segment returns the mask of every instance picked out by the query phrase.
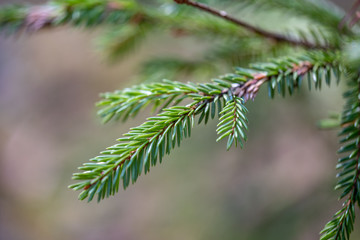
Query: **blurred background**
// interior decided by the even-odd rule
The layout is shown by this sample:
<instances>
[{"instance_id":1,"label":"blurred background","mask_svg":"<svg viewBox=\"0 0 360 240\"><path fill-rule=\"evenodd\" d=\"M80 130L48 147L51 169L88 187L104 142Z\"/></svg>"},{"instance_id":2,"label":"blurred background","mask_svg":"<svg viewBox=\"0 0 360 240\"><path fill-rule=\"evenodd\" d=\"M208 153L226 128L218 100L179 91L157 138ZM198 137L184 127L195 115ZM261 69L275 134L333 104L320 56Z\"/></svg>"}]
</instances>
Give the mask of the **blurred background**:
<instances>
[{"instance_id":1,"label":"blurred background","mask_svg":"<svg viewBox=\"0 0 360 240\"><path fill-rule=\"evenodd\" d=\"M346 86L323 88L322 92L302 89L293 96L285 99L278 97L269 102L265 87L254 101L248 103L250 126L245 149L233 149L227 152L225 142L216 143L216 120L205 126L196 126L190 139L184 140L181 148L176 149L146 176L142 176L135 185L98 204L77 201L77 193L66 188L73 183L71 176L82 163L95 156L131 127L141 123L151 113L147 112L125 123L111 123L104 126L96 115L95 102L99 100L99 93L128 87L139 82L136 78L141 60L163 54L195 59L199 53L199 42L187 37L181 38L168 35L150 36L146 42L120 61L110 63L96 47L95 39L102 29L86 30L79 28L61 27L50 30L44 30L34 34L19 34L9 37L0 36L0 240L74 240L121 239L126 240L191 239L302 240L318 239L318 233L341 205L337 200L339 192L334 191L337 157L335 152L338 147L336 132L319 130L316 126L317 121L327 116L329 111L340 111L343 103L341 95ZM360 238L360 224L357 220L352 240ZM351 1L339 1L341 7L348 9ZM0 1L1 4L22 1ZM198 80L184 77L181 81ZM45 1L30 1L38 4Z\"/></svg>"}]
</instances>

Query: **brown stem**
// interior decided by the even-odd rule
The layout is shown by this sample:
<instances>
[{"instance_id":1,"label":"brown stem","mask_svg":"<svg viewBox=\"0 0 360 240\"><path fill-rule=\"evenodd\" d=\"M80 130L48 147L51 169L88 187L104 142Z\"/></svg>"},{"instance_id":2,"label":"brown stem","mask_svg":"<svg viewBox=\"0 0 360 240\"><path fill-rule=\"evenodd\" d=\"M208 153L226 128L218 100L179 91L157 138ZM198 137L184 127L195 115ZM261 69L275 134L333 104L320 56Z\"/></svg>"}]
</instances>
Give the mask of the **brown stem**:
<instances>
[{"instance_id":1,"label":"brown stem","mask_svg":"<svg viewBox=\"0 0 360 240\"><path fill-rule=\"evenodd\" d=\"M338 28L341 30L342 29L343 29L347 21L351 19L352 17L356 12L356 11L360 6L360 0L356 0L353 5L351 9L349 10L345 16L341 21L339 24Z\"/></svg>"},{"instance_id":2,"label":"brown stem","mask_svg":"<svg viewBox=\"0 0 360 240\"><path fill-rule=\"evenodd\" d=\"M258 74L254 74L252 79L247 80L244 84L238 86L234 86L234 88L223 91L223 94L228 93L230 90L235 95L244 99L245 102L250 99L254 99L255 98L260 87L272 77L262 73L256 73ZM312 69L313 68L313 64L307 61L303 61L298 64L294 64L292 69L292 73L296 73L298 76L302 76Z\"/></svg>"},{"instance_id":3,"label":"brown stem","mask_svg":"<svg viewBox=\"0 0 360 240\"><path fill-rule=\"evenodd\" d=\"M358 11L356 11L356 12L349 24L350 29L351 28L357 23L360 21L360 12Z\"/></svg>"},{"instance_id":4,"label":"brown stem","mask_svg":"<svg viewBox=\"0 0 360 240\"><path fill-rule=\"evenodd\" d=\"M226 11L218 10L210 7L202 3L200 3L190 0L173 0L179 4L185 4L191 6L219 17L224 19L237 25L245 28L254 33L267 38L274 40L278 42L285 42L295 46L300 46L312 49L328 49L331 47L316 44L306 41L302 40L298 40L281 34L270 32L249 24L241 20L229 15Z\"/></svg>"}]
</instances>

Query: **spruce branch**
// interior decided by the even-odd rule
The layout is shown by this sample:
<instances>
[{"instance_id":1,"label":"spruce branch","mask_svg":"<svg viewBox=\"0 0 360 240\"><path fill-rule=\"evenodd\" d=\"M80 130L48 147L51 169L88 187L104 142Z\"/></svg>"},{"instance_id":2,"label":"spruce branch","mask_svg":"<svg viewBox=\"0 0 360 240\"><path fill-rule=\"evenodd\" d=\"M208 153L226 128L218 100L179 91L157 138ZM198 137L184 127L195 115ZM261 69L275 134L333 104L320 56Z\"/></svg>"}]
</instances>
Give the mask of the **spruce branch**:
<instances>
[{"instance_id":1,"label":"spruce branch","mask_svg":"<svg viewBox=\"0 0 360 240\"><path fill-rule=\"evenodd\" d=\"M301 46L310 49L321 49L325 50L331 48L331 46L321 45L304 40L300 40L289 37L281 34L268 31L262 29L247 23L241 20L229 15L226 11L223 11L212 8L205 4L190 0L173 0L179 4L185 4L196 8L202 11L208 12L213 15L224 19L237 25L245 28L251 32L266 38L274 40L277 42L283 42L288 43L295 46Z\"/></svg>"},{"instance_id":2,"label":"spruce branch","mask_svg":"<svg viewBox=\"0 0 360 240\"><path fill-rule=\"evenodd\" d=\"M16 32L23 29L29 32L34 32L46 28L51 28L68 24L79 26L94 27L101 24L113 26L119 28L125 25L136 26L143 26L150 29L155 27L162 30L169 30L175 36L188 35L203 36L210 35L229 38L237 38L247 35L235 26L226 22L220 21L216 18L211 18L204 16L195 16L190 12L177 12L170 14L163 8L159 8L155 11L132 0L107 0L103 1L97 0L66 0L64 1L53 1L40 5L17 4L0 6L0 30L9 34Z\"/></svg>"},{"instance_id":3,"label":"spruce branch","mask_svg":"<svg viewBox=\"0 0 360 240\"><path fill-rule=\"evenodd\" d=\"M334 215L333 220L326 224L325 228L321 232L322 235L321 240L349 240L350 234L353 230L355 218L355 205L360 202L360 129L359 125L360 121L360 103L358 98L360 91L360 79L357 77L349 83L350 90L344 93L344 96L347 100L342 114L341 123L343 128L339 134L341 136L340 143L345 144L337 152L342 154L346 152L346 156L339 159L336 168L341 171L337 174L338 182L335 189L343 189L340 199L347 197L341 209Z\"/></svg>"},{"instance_id":4,"label":"spruce branch","mask_svg":"<svg viewBox=\"0 0 360 240\"><path fill-rule=\"evenodd\" d=\"M191 128L194 124L195 115L199 115L198 123L207 123L209 119L215 118L217 112L221 116L217 131L219 135L218 141L228 136L227 149L234 143L243 146L243 141L246 141L247 120L246 115L247 111L243 103L250 99L254 99L259 89L265 82L269 82L270 97L274 96L274 89L278 88L280 94L284 96L286 87L291 95L295 88L299 87L304 76L308 76L310 85L313 80L316 88L320 88L324 75L326 83L330 84L332 70L338 78L335 64L339 56L334 53L316 52L299 57L274 60L269 64L258 64L249 69L237 68L235 73L227 74L216 79L211 83L196 84L167 81L161 83L145 84L112 93L103 93L103 99L98 105L103 108L99 111L100 116L106 121L134 115L146 106L152 103L157 109L161 104L165 104L161 113L154 117L150 117L145 123L132 129L120 139L120 143L110 147L78 169L84 172L74 174L72 179L81 181L69 187L75 190L82 190L79 196L80 199L92 200L95 194L98 194L98 201L118 192L120 179L122 180L124 189L128 187L130 180L134 183L144 169L145 174L149 171L151 166L156 165L158 158L161 163L165 153L169 154L171 149L180 144L182 139L190 136ZM185 98L193 100L191 104L184 106L177 105Z\"/></svg>"}]
</instances>

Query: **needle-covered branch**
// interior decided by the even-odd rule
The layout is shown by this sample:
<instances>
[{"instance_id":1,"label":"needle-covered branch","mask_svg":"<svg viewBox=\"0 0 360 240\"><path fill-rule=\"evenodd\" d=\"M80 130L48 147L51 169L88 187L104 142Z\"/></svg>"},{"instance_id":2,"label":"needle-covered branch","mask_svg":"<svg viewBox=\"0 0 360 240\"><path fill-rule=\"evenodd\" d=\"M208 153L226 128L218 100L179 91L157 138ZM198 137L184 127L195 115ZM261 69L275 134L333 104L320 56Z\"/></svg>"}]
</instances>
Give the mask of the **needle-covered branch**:
<instances>
[{"instance_id":1,"label":"needle-covered branch","mask_svg":"<svg viewBox=\"0 0 360 240\"><path fill-rule=\"evenodd\" d=\"M327 224L322 232L321 240L350 240L350 233L353 231L355 218L355 206L360 203L360 126L360 103L359 99L360 89L360 80L357 75L349 84L350 89L343 94L346 101L345 107L341 119L341 123L342 129L338 135L341 136L340 143L345 144L337 152L344 155L338 161L336 168L340 170L338 174L337 173L338 182L335 188L343 190L342 191L340 199L346 198L341 209L334 215L333 219Z\"/></svg>"},{"instance_id":2,"label":"needle-covered branch","mask_svg":"<svg viewBox=\"0 0 360 240\"><path fill-rule=\"evenodd\" d=\"M314 84L316 88L320 88L324 77L326 83L330 84L332 75L338 77L337 61L339 55L320 52L315 52L299 57L274 60L270 63L253 65L251 69L238 68L234 73L225 75L208 83L198 84L167 81L161 83L145 84L119 91L102 94L103 100L98 103L100 116L105 120L133 117L142 109L151 104L154 108L162 110L161 114L150 118L143 124L130 130L124 137L119 139L120 143L111 147L79 168L83 172L74 174L74 179L82 181L69 187L78 190L83 190L78 198L92 200L96 192L99 200L114 194L118 191L120 178L124 188L128 187L130 180L134 183L142 171L146 172L159 161L161 163L165 153L169 154L171 149L180 144L182 139L190 136L191 130L195 120L195 115L199 115L198 123L205 123L219 115L220 119L217 131L219 135L218 141L228 136L227 149L231 147L233 143L242 145L246 140L247 120L246 115L247 111L243 103L250 99L254 99L260 88L264 83L268 82L269 93L270 97L274 97L274 92L276 88L283 97L287 88L290 95L299 87L304 77L308 77L310 86ZM193 102L185 106L178 105L186 98Z\"/></svg>"},{"instance_id":3,"label":"needle-covered branch","mask_svg":"<svg viewBox=\"0 0 360 240\"><path fill-rule=\"evenodd\" d=\"M145 28L170 29L173 34L177 36L184 35L190 35L203 36L204 34L217 35L230 38L244 36L245 33L229 23L224 22L218 19L200 15L195 17L191 11L182 11L178 10L173 6L167 3L160 6L155 10L133 0L67 0L50 1L42 5L16 4L0 6L0 31L6 32L10 34L22 29L32 32L40 30L44 28L50 28L68 24L79 26L93 27L101 25L116 26L117 31L113 32L114 34L126 25L135 26L141 26L145 30ZM167 13L169 8L174 9L172 14Z\"/></svg>"},{"instance_id":4,"label":"needle-covered branch","mask_svg":"<svg viewBox=\"0 0 360 240\"><path fill-rule=\"evenodd\" d=\"M200 15L195 15L190 11L182 11L176 3L165 3L155 8L149 8L146 4L133 0L68 0L60 1L48 1L50 2L40 5L18 4L6 5L0 6L0 33L4 33L8 35L16 33L22 30L32 33L45 29L55 28L59 26L68 25L78 27L94 28L98 26L105 26L109 34L105 34L99 39L98 44L108 55L112 59L116 59L133 49L155 30L160 31L167 31L176 36L192 36L203 38L210 35L225 39L238 39L248 35L245 31L241 31L234 25L211 16ZM172 9L170 15L167 9Z\"/></svg>"},{"instance_id":5,"label":"needle-covered branch","mask_svg":"<svg viewBox=\"0 0 360 240\"><path fill-rule=\"evenodd\" d=\"M52 1L42 5L7 5L0 7L0 31L9 34L16 32L22 29L32 32L46 28L50 28L68 24L75 26L93 27L103 25L116 27L102 41L104 47L112 58L117 58L130 49L150 32L155 29L162 30L169 30L175 36L185 36L190 35L202 38L211 35L225 40L230 39L237 39L250 36L260 36L273 39L277 42L287 42L293 45L298 45L310 48L336 48L338 44L338 39L327 35L320 29L316 28L308 32L294 31L296 38L266 31L246 23L228 15L226 11L220 11L211 8L206 5L191 1L185 2L198 8L191 11L185 11L174 3L164 3L155 10L133 0L109 0L105 1L95 0L66 0L64 1ZM212 14L203 14L197 9L201 9ZM245 27L244 31L237 26Z\"/></svg>"}]
</instances>

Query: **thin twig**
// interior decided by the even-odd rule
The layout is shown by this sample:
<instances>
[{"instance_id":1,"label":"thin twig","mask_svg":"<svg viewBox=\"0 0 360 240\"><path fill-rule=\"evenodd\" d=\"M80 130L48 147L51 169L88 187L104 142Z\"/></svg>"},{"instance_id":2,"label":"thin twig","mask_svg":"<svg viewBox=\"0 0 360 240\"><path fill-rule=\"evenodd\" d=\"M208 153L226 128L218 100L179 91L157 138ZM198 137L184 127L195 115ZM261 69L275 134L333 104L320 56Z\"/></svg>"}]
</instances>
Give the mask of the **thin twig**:
<instances>
[{"instance_id":1,"label":"thin twig","mask_svg":"<svg viewBox=\"0 0 360 240\"><path fill-rule=\"evenodd\" d=\"M349 10L345 16L341 21L339 24L338 28L341 30L342 29L343 29L347 21L351 19L354 14L356 14L356 10L360 7L360 0L356 0L353 5L351 9Z\"/></svg>"},{"instance_id":2,"label":"thin twig","mask_svg":"<svg viewBox=\"0 0 360 240\"><path fill-rule=\"evenodd\" d=\"M249 24L232 16L228 15L227 11L218 10L210 7L202 3L200 3L190 0L173 0L179 4L185 4L191 6L219 17L245 28L252 32L264 37L274 40L278 42L285 42L296 46L300 46L313 49L329 49L329 46L319 45L307 41L299 40L295 39L281 34L270 32Z\"/></svg>"},{"instance_id":3,"label":"thin twig","mask_svg":"<svg viewBox=\"0 0 360 240\"><path fill-rule=\"evenodd\" d=\"M360 21L360 12L358 11L356 11L356 12L349 24L350 29L351 28Z\"/></svg>"}]
</instances>

